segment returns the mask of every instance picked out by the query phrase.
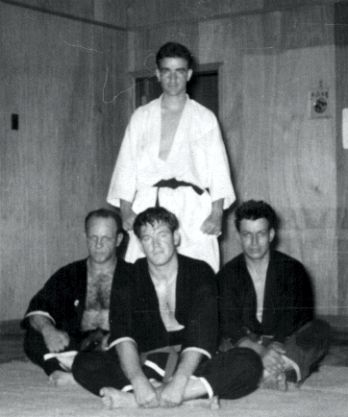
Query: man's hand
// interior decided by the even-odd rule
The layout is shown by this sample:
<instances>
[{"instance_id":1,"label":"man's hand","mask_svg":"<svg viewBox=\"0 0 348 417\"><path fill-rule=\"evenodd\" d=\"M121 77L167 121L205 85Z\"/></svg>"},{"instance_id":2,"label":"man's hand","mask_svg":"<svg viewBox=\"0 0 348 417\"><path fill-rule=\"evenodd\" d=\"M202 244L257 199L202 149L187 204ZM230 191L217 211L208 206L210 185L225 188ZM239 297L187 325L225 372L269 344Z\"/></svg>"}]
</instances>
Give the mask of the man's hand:
<instances>
[{"instance_id":1,"label":"man's hand","mask_svg":"<svg viewBox=\"0 0 348 417\"><path fill-rule=\"evenodd\" d=\"M124 230L129 231L133 229L134 219L135 221L136 215L132 210L125 216L126 215L122 215L122 222Z\"/></svg>"},{"instance_id":2,"label":"man's hand","mask_svg":"<svg viewBox=\"0 0 348 417\"><path fill-rule=\"evenodd\" d=\"M58 330L55 328L50 326L46 326L42 331L42 334L46 345L49 351L50 352L54 353L63 351L69 344L70 340L69 336L66 332Z\"/></svg>"},{"instance_id":3,"label":"man's hand","mask_svg":"<svg viewBox=\"0 0 348 417\"><path fill-rule=\"evenodd\" d=\"M226 352L234 347L230 339L228 338L222 338L221 342L219 346L219 351L222 352Z\"/></svg>"},{"instance_id":4,"label":"man's hand","mask_svg":"<svg viewBox=\"0 0 348 417\"><path fill-rule=\"evenodd\" d=\"M222 223L223 207L223 199L215 200L212 204L212 209L210 215L206 218L202 224L200 229L203 233L211 235L219 235L221 232Z\"/></svg>"},{"instance_id":5,"label":"man's hand","mask_svg":"<svg viewBox=\"0 0 348 417\"><path fill-rule=\"evenodd\" d=\"M121 214L123 225L124 230L128 231L132 230L136 214L132 209L132 203L128 202L124 200L121 200L120 205Z\"/></svg>"},{"instance_id":6,"label":"man's hand","mask_svg":"<svg viewBox=\"0 0 348 417\"><path fill-rule=\"evenodd\" d=\"M156 392L153 387L147 379L146 377L140 376L141 377L134 378L132 382L132 387L133 385L135 399L139 407L148 408L154 408L159 406L159 401Z\"/></svg>"},{"instance_id":7,"label":"man's hand","mask_svg":"<svg viewBox=\"0 0 348 417\"><path fill-rule=\"evenodd\" d=\"M203 233L211 235L218 235L221 233L222 213L216 212L211 212L211 213L205 220L202 224L201 228L200 228Z\"/></svg>"},{"instance_id":8,"label":"man's hand","mask_svg":"<svg viewBox=\"0 0 348 417\"><path fill-rule=\"evenodd\" d=\"M272 378L279 375L280 373L284 371L285 363L283 357L282 357L286 352L282 344L278 342L274 342L266 347L253 340L249 337L244 337L238 344L239 347L246 347L251 349L255 351L260 357L267 375L267 376Z\"/></svg>"},{"instance_id":9,"label":"man's hand","mask_svg":"<svg viewBox=\"0 0 348 417\"><path fill-rule=\"evenodd\" d=\"M284 355L285 351L281 344L275 342L270 345L266 348L265 348L264 352L261 357L265 370L272 376L278 375L284 371L285 364L282 355Z\"/></svg>"},{"instance_id":10,"label":"man's hand","mask_svg":"<svg viewBox=\"0 0 348 417\"><path fill-rule=\"evenodd\" d=\"M183 403L184 398L184 394L187 382L188 382L188 378L182 375L176 375L166 384L162 386L159 393L160 397L160 405L163 407L174 407L178 406Z\"/></svg>"},{"instance_id":11,"label":"man's hand","mask_svg":"<svg viewBox=\"0 0 348 417\"><path fill-rule=\"evenodd\" d=\"M42 334L44 341L50 353L54 353L62 351L68 346L70 342L70 338L68 334L64 331L58 330L56 328L50 319L40 314L33 314L29 319L30 324L32 328Z\"/></svg>"}]
</instances>

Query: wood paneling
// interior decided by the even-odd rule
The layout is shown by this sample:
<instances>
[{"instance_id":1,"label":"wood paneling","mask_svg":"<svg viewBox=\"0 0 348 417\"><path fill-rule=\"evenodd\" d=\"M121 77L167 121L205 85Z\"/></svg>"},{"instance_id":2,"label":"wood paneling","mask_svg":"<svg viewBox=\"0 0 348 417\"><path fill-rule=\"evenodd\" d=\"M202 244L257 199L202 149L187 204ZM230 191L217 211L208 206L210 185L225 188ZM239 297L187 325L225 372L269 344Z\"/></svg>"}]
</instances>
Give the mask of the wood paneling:
<instances>
[{"instance_id":1,"label":"wood paneling","mask_svg":"<svg viewBox=\"0 0 348 417\"><path fill-rule=\"evenodd\" d=\"M269 55L250 55L244 57L243 75L244 95L243 106L243 137L246 138L242 151L239 155L243 159L242 168L238 176L238 188L242 199L253 197L265 199L273 204L280 215L282 222L281 248L305 262L315 281L318 309L324 312L332 307L337 300L337 280L331 278L337 276L336 209L335 136L334 118L310 119L308 103L309 92L316 84L316 79L325 79L332 87L334 82L333 47L290 50L281 54ZM317 68L315 74L311 73L308 68Z\"/></svg>"},{"instance_id":2,"label":"wood paneling","mask_svg":"<svg viewBox=\"0 0 348 417\"><path fill-rule=\"evenodd\" d=\"M147 1L139 0L134 0L130 2L128 9L128 26L133 28L136 27L155 26L157 25L164 26L178 22L193 20L203 20L218 15L222 15L232 13L248 12L253 11L262 10L264 2L264 0L221 0L217 1L213 0L197 0L199 1L185 0L176 1L168 0L162 0L158 1L154 0Z\"/></svg>"},{"instance_id":3,"label":"wood paneling","mask_svg":"<svg viewBox=\"0 0 348 417\"><path fill-rule=\"evenodd\" d=\"M57 268L84 255L83 219L89 210L105 205L105 198L114 162L129 113L127 88L129 83L125 69L127 58L127 42L126 33L0 3L1 10L0 19L1 58L0 77L2 84L2 93L0 97L0 109L2 132L0 146L0 224L1 231L0 258L0 305L1 319L6 320L21 317L30 297ZM11 113L19 114L19 131L10 130Z\"/></svg>"},{"instance_id":4,"label":"wood paneling","mask_svg":"<svg viewBox=\"0 0 348 417\"><path fill-rule=\"evenodd\" d=\"M334 44L328 45L330 39L326 34L322 39L323 46L312 47L313 33L307 34L302 33L301 45L291 48L288 33L288 26L283 25L290 13L294 22L295 11L284 13L274 13L213 21L200 24L200 61L205 63L217 61L222 62L221 75L220 119L224 130L225 140L230 157L234 181L239 199L244 200L251 198L267 200L276 208L282 219L282 227L280 231L280 249L302 260L308 268L315 283L318 311L336 314L338 285L337 272L336 213L335 117ZM309 117L309 92L318 85L320 78L330 86L330 101L333 111L333 118L314 120ZM226 218L226 231L222 245L223 258L226 262L240 251L233 223L233 215ZM312 11L315 20L315 32L320 33L318 26L324 27L332 13L325 14L322 8ZM300 13L300 21L305 20Z\"/></svg>"},{"instance_id":5,"label":"wood paneling","mask_svg":"<svg viewBox=\"0 0 348 417\"><path fill-rule=\"evenodd\" d=\"M175 1L171 0L130 0L127 5L127 26L129 29L144 28L151 26L166 26L184 22L194 24L203 21L228 18L233 19L239 16L248 15L256 16L258 14L265 14L278 11L293 11L297 14L302 14L302 9L310 10L319 7L333 6L339 0L232 0L179 0ZM296 38L299 28L301 32L301 21L296 16L296 28L288 33ZM302 23L308 27L316 23L314 14L308 21L307 17ZM291 16L288 14L289 21L283 24L292 24ZM311 36L316 32L311 30L307 33ZM328 31L331 31L330 22L328 22ZM306 17L306 12L304 12L302 17Z\"/></svg>"},{"instance_id":6,"label":"wood paneling","mask_svg":"<svg viewBox=\"0 0 348 417\"><path fill-rule=\"evenodd\" d=\"M336 89L337 93L336 108L337 122L336 126L337 130L337 151L336 155L337 159L337 223L338 245L338 271L339 281L338 304L342 315L348 316L348 150L343 148L342 137L342 108L348 108L348 30L347 26L348 18L348 3L341 2L335 6L335 35L336 53L335 57L336 67Z\"/></svg>"},{"instance_id":7,"label":"wood paneling","mask_svg":"<svg viewBox=\"0 0 348 417\"><path fill-rule=\"evenodd\" d=\"M302 260L312 274L319 313L343 314L348 301L348 236L347 183L348 157L341 145L341 109L348 106L347 83L347 2L334 6L332 0L318 1L262 0L249 1L139 0L116 2L43 2L54 11L116 24L126 24L135 30L127 33L1 3L0 30L2 62L0 73L3 88L0 98L0 117L3 133L0 145L0 216L2 235L0 247L0 310L4 320L20 317L30 296L57 267L84 254L81 230L84 215L90 209L103 204L115 158L124 129L133 108L134 86L130 72L153 73L155 53L160 45L173 39L187 45L202 64L219 64L219 116L231 165L232 176L239 199L260 198L270 201L281 215L280 249ZM308 93L322 81L330 93L331 118L310 119ZM231 213L226 218L226 228L221 246L224 262L240 252ZM19 113L19 131L10 130L11 113ZM40 0L22 0L32 5L44 7Z\"/></svg>"},{"instance_id":8,"label":"wood paneling","mask_svg":"<svg viewBox=\"0 0 348 417\"><path fill-rule=\"evenodd\" d=\"M286 9L292 8L293 9L297 8L298 9L304 6L310 6L312 7L320 5L329 5L334 3L338 1L336 0L264 0L264 10L268 10L271 11L277 9L277 10Z\"/></svg>"},{"instance_id":9,"label":"wood paneling","mask_svg":"<svg viewBox=\"0 0 348 417\"><path fill-rule=\"evenodd\" d=\"M105 0L1 0L2 2L20 7L38 11L63 17L69 17L76 20L83 20L88 21L91 23L117 26L125 28L127 24L127 10L128 0L119 0L115 1Z\"/></svg>"},{"instance_id":10,"label":"wood paneling","mask_svg":"<svg viewBox=\"0 0 348 417\"><path fill-rule=\"evenodd\" d=\"M332 6L323 6L303 7L296 9L292 9L282 13L282 30L281 34L282 44L282 48L287 49L293 49L307 47L311 47L327 45L333 45L334 39L334 32L333 28L334 16L334 10Z\"/></svg>"}]
</instances>

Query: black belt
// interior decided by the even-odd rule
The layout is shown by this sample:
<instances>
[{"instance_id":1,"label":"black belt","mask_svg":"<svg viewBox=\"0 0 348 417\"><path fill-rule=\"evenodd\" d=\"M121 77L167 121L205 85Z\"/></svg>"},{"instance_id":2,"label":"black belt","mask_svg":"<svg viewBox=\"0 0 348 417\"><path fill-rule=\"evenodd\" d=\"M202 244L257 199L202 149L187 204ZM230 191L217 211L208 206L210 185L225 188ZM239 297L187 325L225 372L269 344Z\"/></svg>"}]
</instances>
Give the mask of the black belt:
<instances>
[{"instance_id":1,"label":"black belt","mask_svg":"<svg viewBox=\"0 0 348 417\"><path fill-rule=\"evenodd\" d=\"M153 186L158 188L168 188L175 189L182 186L187 187L192 187L192 188L198 195L202 195L205 191L196 185L185 181L180 181L175 178L170 178L172 179L161 180L159 181L155 184ZM159 205L159 200L158 191L157 189L156 206L157 208Z\"/></svg>"}]
</instances>

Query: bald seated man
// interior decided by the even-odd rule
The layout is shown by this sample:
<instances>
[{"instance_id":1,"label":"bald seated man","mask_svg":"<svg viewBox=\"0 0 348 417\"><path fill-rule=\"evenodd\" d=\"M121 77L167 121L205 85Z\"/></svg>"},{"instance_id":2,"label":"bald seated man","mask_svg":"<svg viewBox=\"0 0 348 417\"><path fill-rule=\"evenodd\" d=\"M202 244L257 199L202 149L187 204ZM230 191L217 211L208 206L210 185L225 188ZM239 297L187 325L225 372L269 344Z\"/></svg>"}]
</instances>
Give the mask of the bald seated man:
<instances>
[{"instance_id":1,"label":"bald seated man","mask_svg":"<svg viewBox=\"0 0 348 417\"><path fill-rule=\"evenodd\" d=\"M24 344L24 349L29 359L42 368L49 378L49 382L55 385L63 385L74 382L71 372L71 363L76 352L70 351L101 349L105 348L109 330L109 310L111 283L128 273L128 264L117 256L117 251L123 237L121 220L118 214L110 210L102 208L91 212L85 217L85 233L88 254L87 258L74 262L59 269L32 298L21 325L26 330ZM65 352L65 355L55 356Z\"/></svg>"}]
</instances>

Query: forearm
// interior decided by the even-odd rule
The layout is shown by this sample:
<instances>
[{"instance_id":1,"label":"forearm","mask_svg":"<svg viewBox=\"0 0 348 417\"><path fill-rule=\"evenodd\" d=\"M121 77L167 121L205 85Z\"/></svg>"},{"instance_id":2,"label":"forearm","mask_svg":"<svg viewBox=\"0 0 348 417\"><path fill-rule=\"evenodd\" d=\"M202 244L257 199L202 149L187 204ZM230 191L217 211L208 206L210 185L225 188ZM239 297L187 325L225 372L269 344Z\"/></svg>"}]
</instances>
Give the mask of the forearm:
<instances>
[{"instance_id":1,"label":"forearm","mask_svg":"<svg viewBox=\"0 0 348 417\"><path fill-rule=\"evenodd\" d=\"M47 317L40 315L34 315L29 318L32 328L41 333L47 347L50 352L58 352L64 350L68 346L70 342L70 338L67 332L63 330L58 330L54 325Z\"/></svg>"},{"instance_id":2,"label":"forearm","mask_svg":"<svg viewBox=\"0 0 348 417\"><path fill-rule=\"evenodd\" d=\"M134 221L136 215L132 209L132 202L120 199L120 207L122 220L124 229L127 231L132 230Z\"/></svg>"},{"instance_id":3,"label":"forearm","mask_svg":"<svg viewBox=\"0 0 348 417\"><path fill-rule=\"evenodd\" d=\"M158 400L156 392L143 372L141 366L140 358L137 349L135 342L131 341L125 341L116 345L116 349L119 356L121 367L125 375L128 379L133 387L135 399L137 404L142 407L158 407Z\"/></svg>"},{"instance_id":4,"label":"forearm","mask_svg":"<svg viewBox=\"0 0 348 417\"><path fill-rule=\"evenodd\" d=\"M198 366L201 360L203 355L199 352L188 350L190 351L183 352L181 355L180 361L176 371L174 375L174 377L185 377L187 380L194 373Z\"/></svg>"},{"instance_id":5,"label":"forearm","mask_svg":"<svg viewBox=\"0 0 348 417\"><path fill-rule=\"evenodd\" d=\"M129 380L132 384L138 379L146 378L142 370L140 359L135 342L129 341L125 341L116 345L116 349L119 357L121 367L125 375Z\"/></svg>"},{"instance_id":6,"label":"forearm","mask_svg":"<svg viewBox=\"0 0 348 417\"><path fill-rule=\"evenodd\" d=\"M224 199L219 199L217 200L212 202L211 207L211 211L209 215L204 221L201 227L202 232L208 234L215 235L219 235L221 232L221 227L223 212L223 205Z\"/></svg>"},{"instance_id":7,"label":"forearm","mask_svg":"<svg viewBox=\"0 0 348 417\"><path fill-rule=\"evenodd\" d=\"M31 316L30 315L29 320L30 326L35 330L42 334L46 331L48 330L55 329L55 327L51 320L45 316L39 314L35 314Z\"/></svg>"}]
</instances>

